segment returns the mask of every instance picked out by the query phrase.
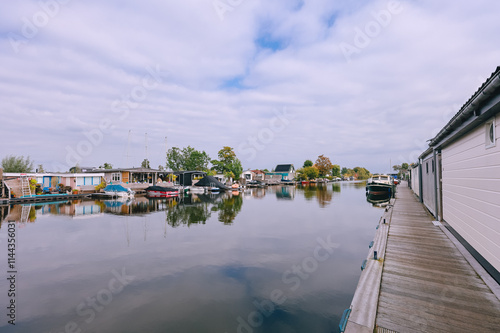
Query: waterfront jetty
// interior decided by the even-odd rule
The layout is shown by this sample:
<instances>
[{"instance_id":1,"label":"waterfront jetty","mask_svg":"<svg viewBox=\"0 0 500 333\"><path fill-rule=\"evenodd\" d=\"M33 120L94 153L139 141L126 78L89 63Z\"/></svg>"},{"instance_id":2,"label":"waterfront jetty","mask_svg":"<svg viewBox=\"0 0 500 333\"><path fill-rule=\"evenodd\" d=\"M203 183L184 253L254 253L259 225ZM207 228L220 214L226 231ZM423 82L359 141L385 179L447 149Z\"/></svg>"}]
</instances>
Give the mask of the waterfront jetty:
<instances>
[{"instance_id":1,"label":"waterfront jetty","mask_svg":"<svg viewBox=\"0 0 500 333\"><path fill-rule=\"evenodd\" d=\"M363 264L364 268L351 307L345 314L346 321L341 324L341 330L348 333L359 332L498 332L500 328L500 287L441 223L434 221L433 217L417 199L405 183L399 186L395 201L382 218L367 259ZM374 249L378 249L377 258L374 258Z\"/></svg>"}]
</instances>

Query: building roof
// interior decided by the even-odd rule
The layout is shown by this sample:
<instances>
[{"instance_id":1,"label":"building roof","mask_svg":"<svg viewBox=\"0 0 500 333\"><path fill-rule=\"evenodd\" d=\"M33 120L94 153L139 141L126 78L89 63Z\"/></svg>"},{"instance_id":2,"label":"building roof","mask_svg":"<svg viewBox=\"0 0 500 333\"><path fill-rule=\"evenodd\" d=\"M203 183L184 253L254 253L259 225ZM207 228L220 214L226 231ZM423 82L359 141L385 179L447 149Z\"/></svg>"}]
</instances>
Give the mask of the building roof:
<instances>
[{"instance_id":1,"label":"building roof","mask_svg":"<svg viewBox=\"0 0 500 333\"><path fill-rule=\"evenodd\" d=\"M294 164L281 164L277 165L274 171L275 172L289 172L294 168L293 165Z\"/></svg>"},{"instance_id":2,"label":"building roof","mask_svg":"<svg viewBox=\"0 0 500 333\"><path fill-rule=\"evenodd\" d=\"M257 170L249 170L252 172L256 174L264 174L266 173L260 170L255 169Z\"/></svg>"},{"instance_id":3,"label":"building roof","mask_svg":"<svg viewBox=\"0 0 500 333\"><path fill-rule=\"evenodd\" d=\"M166 172L155 169L151 169L139 167L137 168L123 168L103 169L97 169L86 171L86 173L101 173L120 172L124 171L129 172L147 173L156 172Z\"/></svg>"},{"instance_id":4,"label":"building roof","mask_svg":"<svg viewBox=\"0 0 500 333\"><path fill-rule=\"evenodd\" d=\"M498 105L500 101L500 67L499 65L487 80L486 80L472 96L461 108L457 113L439 133L431 140L429 145L432 147L440 145L445 141L462 133L482 122L484 118L488 117L490 113L500 112ZM492 106L491 104L492 100L496 102Z\"/></svg>"}]
</instances>

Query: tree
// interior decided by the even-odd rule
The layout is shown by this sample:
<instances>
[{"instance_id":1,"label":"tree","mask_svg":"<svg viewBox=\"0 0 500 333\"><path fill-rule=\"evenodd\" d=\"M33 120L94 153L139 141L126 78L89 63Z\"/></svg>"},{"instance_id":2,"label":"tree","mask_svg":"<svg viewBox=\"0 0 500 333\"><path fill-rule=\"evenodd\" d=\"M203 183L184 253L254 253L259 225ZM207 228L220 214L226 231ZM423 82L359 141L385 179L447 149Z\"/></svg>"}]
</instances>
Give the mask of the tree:
<instances>
[{"instance_id":1,"label":"tree","mask_svg":"<svg viewBox=\"0 0 500 333\"><path fill-rule=\"evenodd\" d=\"M349 169L345 167L343 167L341 171L341 175L346 175L349 171Z\"/></svg>"},{"instance_id":2,"label":"tree","mask_svg":"<svg viewBox=\"0 0 500 333\"><path fill-rule=\"evenodd\" d=\"M42 164L39 164L37 168L37 172L39 173L43 173L45 172L44 168Z\"/></svg>"},{"instance_id":3,"label":"tree","mask_svg":"<svg viewBox=\"0 0 500 333\"><path fill-rule=\"evenodd\" d=\"M150 169L150 163L148 159L144 159L142 163L141 162L141 167L143 168Z\"/></svg>"},{"instance_id":4,"label":"tree","mask_svg":"<svg viewBox=\"0 0 500 333\"><path fill-rule=\"evenodd\" d=\"M226 172L232 172L235 179L239 179L240 176L243 171L242 164L241 166L241 161L237 158L235 153L231 147L225 146L218 152L218 156L219 160L212 160L213 168L219 172L219 173L226 174Z\"/></svg>"},{"instance_id":5,"label":"tree","mask_svg":"<svg viewBox=\"0 0 500 333\"><path fill-rule=\"evenodd\" d=\"M399 172L401 170L402 166L400 165L394 165L393 168L393 170Z\"/></svg>"},{"instance_id":6,"label":"tree","mask_svg":"<svg viewBox=\"0 0 500 333\"><path fill-rule=\"evenodd\" d=\"M71 173L81 173L82 171L78 164L75 166L70 168L69 171Z\"/></svg>"},{"instance_id":7,"label":"tree","mask_svg":"<svg viewBox=\"0 0 500 333\"><path fill-rule=\"evenodd\" d=\"M408 163L402 163L401 169L402 168L404 170L408 170L409 166Z\"/></svg>"},{"instance_id":8,"label":"tree","mask_svg":"<svg viewBox=\"0 0 500 333\"><path fill-rule=\"evenodd\" d=\"M179 148L175 147L173 147L167 151L167 167L174 171L178 171L183 170L184 162L184 157L182 152Z\"/></svg>"},{"instance_id":9,"label":"tree","mask_svg":"<svg viewBox=\"0 0 500 333\"><path fill-rule=\"evenodd\" d=\"M331 171L331 175L334 177L340 177L341 175L341 169L339 165L333 165Z\"/></svg>"},{"instance_id":10,"label":"tree","mask_svg":"<svg viewBox=\"0 0 500 333\"><path fill-rule=\"evenodd\" d=\"M325 177L331 170L333 166L329 158L324 156L325 155L319 155L317 159L315 165L319 172L319 176L321 177Z\"/></svg>"},{"instance_id":11,"label":"tree","mask_svg":"<svg viewBox=\"0 0 500 333\"><path fill-rule=\"evenodd\" d=\"M305 167L298 170L297 171L297 179L300 180L308 180L315 179L317 178L319 174L319 170L314 166L309 166L311 167Z\"/></svg>"},{"instance_id":12,"label":"tree","mask_svg":"<svg viewBox=\"0 0 500 333\"><path fill-rule=\"evenodd\" d=\"M163 171L164 170L164 166L160 164L158 167L158 170Z\"/></svg>"},{"instance_id":13,"label":"tree","mask_svg":"<svg viewBox=\"0 0 500 333\"><path fill-rule=\"evenodd\" d=\"M2 167L4 172L25 173L33 171L33 161L31 161L29 155L26 159L24 156L19 156L9 155L2 159Z\"/></svg>"},{"instance_id":14,"label":"tree","mask_svg":"<svg viewBox=\"0 0 500 333\"><path fill-rule=\"evenodd\" d=\"M305 167L309 167L313 166L313 162L310 160L306 160L303 165L304 169Z\"/></svg>"},{"instance_id":15,"label":"tree","mask_svg":"<svg viewBox=\"0 0 500 333\"><path fill-rule=\"evenodd\" d=\"M189 146L185 148L182 151L184 159L184 166L185 170L194 170L198 171L207 170L210 162L210 158L208 154L204 151L199 151Z\"/></svg>"},{"instance_id":16,"label":"tree","mask_svg":"<svg viewBox=\"0 0 500 333\"><path fill-rule=\"evenodd\" d=\"M102 165L98 167L101 168L106 169L108 170L113 168L112 164L106 162Z\"/></svg>"},{"instance_id":17,"label":"tree","mask_svg":"<svg viewBox=\"0 0 500 333\"><path fill-rule=\"evenodd\" d=\"M353 170L358 180L364 180L369 178L373 175L365 168L361 167L355 167Z\"/></svg>"},{"instance_id":18,"label":"tree","mask_svg":"<svg viewBox=\"0 0 500 333\"><path fill-rule=\"evenodd\" d=\"M208 166L210 162L210 158L208 154L204 151L199 151L190 146L187 147L182 149L182 150L176 147L171 148L167 153L167 166L174 171L188 171L186 170L195 171L204 171L208 170Z\"/></svg>"}]
</instances>

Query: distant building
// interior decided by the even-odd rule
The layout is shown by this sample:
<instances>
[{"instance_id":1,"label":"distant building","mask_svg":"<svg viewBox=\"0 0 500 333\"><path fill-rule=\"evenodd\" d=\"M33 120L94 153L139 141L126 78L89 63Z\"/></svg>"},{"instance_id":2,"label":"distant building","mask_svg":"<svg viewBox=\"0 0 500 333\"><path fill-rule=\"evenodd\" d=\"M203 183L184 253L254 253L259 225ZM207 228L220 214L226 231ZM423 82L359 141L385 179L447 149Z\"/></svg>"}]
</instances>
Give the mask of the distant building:
<instances>
[{"instance_id":1,"label":"distant building","mask_svg":"<svg viewBox=\"0 0 500 333\"><path fill-rule=\"evenodd\" d=\"M279 179L279 181L284 180L290 180L288 181L294 180L296 173L296 171L293 165L294 164L278 164L273 172L266 172L265 177L266 181L275 181Z\"/></svg>"}]
</instances>

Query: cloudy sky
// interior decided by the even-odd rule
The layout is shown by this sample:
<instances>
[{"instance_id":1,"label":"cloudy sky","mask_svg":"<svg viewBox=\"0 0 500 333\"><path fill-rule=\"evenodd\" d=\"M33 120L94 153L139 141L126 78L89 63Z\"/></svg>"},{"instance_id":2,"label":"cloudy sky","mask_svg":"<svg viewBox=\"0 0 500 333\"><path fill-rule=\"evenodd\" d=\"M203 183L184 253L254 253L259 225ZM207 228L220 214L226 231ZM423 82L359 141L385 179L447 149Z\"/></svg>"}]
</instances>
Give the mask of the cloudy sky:
<instances>
[{"instance_id":1,"label":"cloudy sky","mask_svg":"<svg viewBox=\"0 0 500 333\"><path fill-rule=\"evenodd\" d=\"M245 168L272 168L279 163L293 163L300 167L306 159L315 160L320 153L328 156L334 163L349 167L364 166L373 172L389 171L390 163L412 162L426 146L426 141L435 135L500 64L500 2L491 0L465 1L434 1L258 0L110 1L46 0L42 1L3 2L0 12L0 155L25 155L52 171L67 171L71 165L96 166L107 162L116 167L138 166L147 155L153 167L165 164L165 146L192 147L205 151L214 159L222 146L234 147Z\"/></svg>"}]
</instances>

